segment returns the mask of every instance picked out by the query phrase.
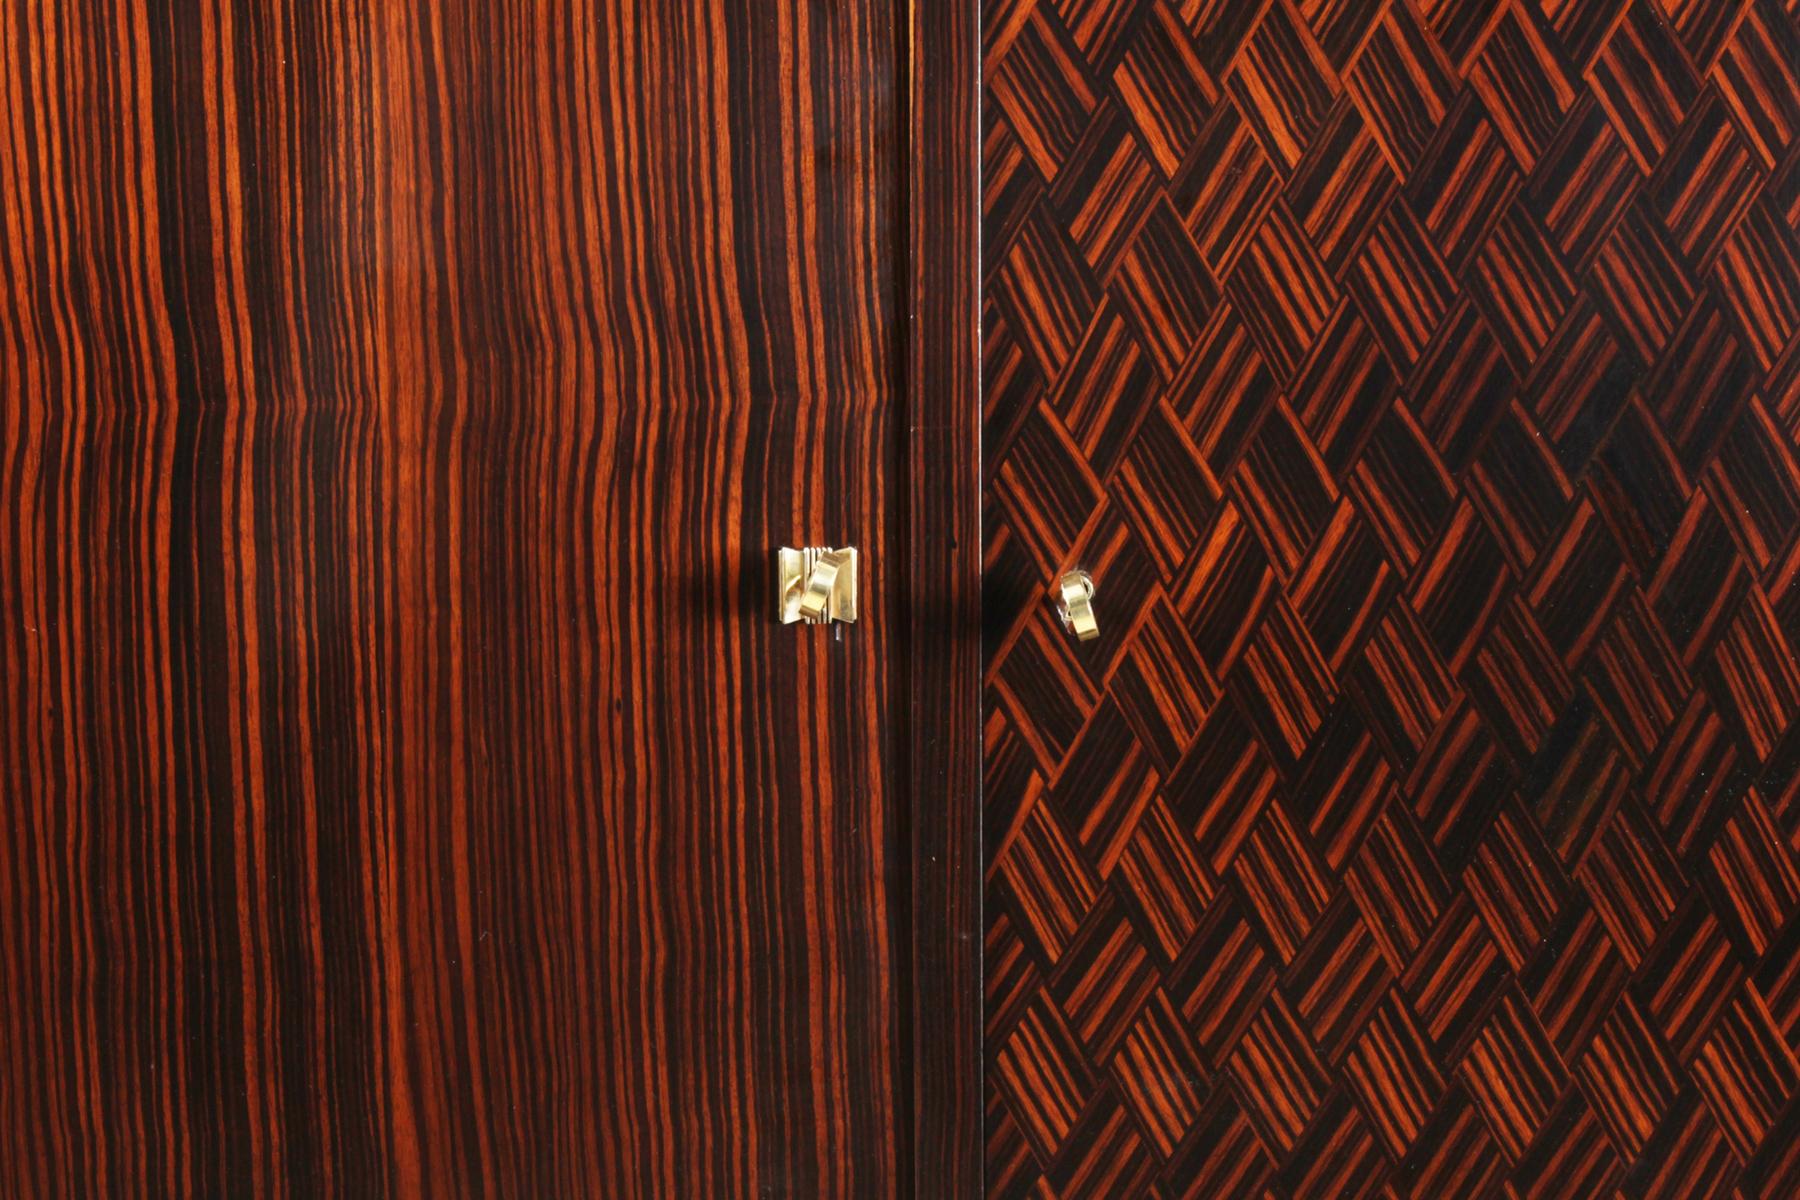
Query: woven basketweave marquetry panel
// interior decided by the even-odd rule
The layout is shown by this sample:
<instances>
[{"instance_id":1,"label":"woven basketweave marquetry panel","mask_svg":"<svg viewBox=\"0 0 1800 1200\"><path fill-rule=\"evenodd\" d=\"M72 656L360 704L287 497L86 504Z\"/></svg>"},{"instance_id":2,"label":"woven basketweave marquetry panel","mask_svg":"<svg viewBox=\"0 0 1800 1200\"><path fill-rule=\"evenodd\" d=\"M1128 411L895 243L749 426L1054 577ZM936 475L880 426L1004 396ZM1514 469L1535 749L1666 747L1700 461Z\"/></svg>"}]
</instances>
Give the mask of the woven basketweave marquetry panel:
<instances>
[{"instance_id":1,"label":"woven basketweave marquetry panel","mask_svg":"<svg viewBox=\"0 0 1800 1200\"><path fill-rule=\"evenodd\" d=\"M988 1190L995 1196L1800 1196L1800 442L1800 20L1780 2L988 0L985 17L986 989ZM1046 589L1070 565L1094 574L1102 638L1080 645L1059 628Z\"/></svg>"}]
</instances>

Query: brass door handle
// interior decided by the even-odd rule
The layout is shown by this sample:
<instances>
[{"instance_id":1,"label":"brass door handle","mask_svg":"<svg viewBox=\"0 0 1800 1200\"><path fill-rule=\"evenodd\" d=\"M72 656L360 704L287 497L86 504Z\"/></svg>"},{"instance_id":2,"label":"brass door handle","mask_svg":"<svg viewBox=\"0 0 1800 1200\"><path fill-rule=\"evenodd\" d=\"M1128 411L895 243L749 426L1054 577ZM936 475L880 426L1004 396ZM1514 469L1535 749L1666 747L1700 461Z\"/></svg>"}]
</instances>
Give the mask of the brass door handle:
<instances>
[{"instance_id":1,"label":"brass door handle","mask_svg":"<svg viewBox=\"0 0 1800 1200\"><path fill-rule=\"evenodd\" d=\"M1091 576L1084 570L1076 569L1064 573L1053 590L1059 617L1065 629L1071 632L1082 642L1094 640L1100 635L1092 602L1096 589Z\"/></svg>"},{"instance_id":2,"label":"brass door handle","mask_svg":"<svg viewBox=\"0 0 1800 1200\"><path fill-rule=\"evenodd\" d=\"M801 549L781 547L778 558L778 612L782 623L824 624L832 621L853 622L857 620L857 577L858 553L855 548L808 547Z\"/></svg>"}]
</instances>

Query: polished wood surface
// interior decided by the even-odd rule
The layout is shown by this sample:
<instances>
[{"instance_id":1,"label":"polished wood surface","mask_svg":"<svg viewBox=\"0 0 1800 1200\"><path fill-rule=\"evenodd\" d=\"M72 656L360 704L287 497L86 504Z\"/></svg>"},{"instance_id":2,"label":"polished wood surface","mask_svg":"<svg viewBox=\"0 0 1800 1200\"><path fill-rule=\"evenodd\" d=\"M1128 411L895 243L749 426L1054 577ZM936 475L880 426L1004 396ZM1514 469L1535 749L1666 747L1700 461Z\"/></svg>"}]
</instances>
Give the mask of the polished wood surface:
<instances>
[{"instance_id":1,"label":"polished wood surface","mask_svg":"<svg viewBox=\"0 0 1800 1200\"><path fill-rule=\"evenodd\" d=\"M8 1195L891 1195L910 1177L909 957L903 677L892 676L906 494L889 494L901 459L906 10L886 3L586 0L574 4L26 3L0 11L0 992L0 1191ZM772 619L772 550L781 544L857 544L865 559L863 620L850 630L781 628Z\"/></svg>"},{"instance_id":2,"label":"polished wood surface","mask_svg":"<svg viewBox=\"0 0 1800 1200\"><path fill-rule=\"evenodd\" d=\"M1129 1197L1800 1196L1800 264L1800 19L1772 0L1623 2L995 1L986 5L984 196L988 1194ZM1078 645L1056 625L1045 591L1075 563L1094 573L1102 638Z\"/></svg>"},{"instance_id":3,"label":"polished wood surface","mask_svg":"<svg viewBox=\"0 0 1800 1200\"><path fill-rule=\"evenodd\" d=\"M909 683L907 780L913 934L910 1062L915 1171L910 1190L919 1197L974 1197L982 1191L980 981L981 888L980 797L982 740L980 721L981 600L979 340L979 3L975 0L935 0L910 5L911 52L908 220L907 529L907 642L903 657Z\"/></svg>"}]
</instances>

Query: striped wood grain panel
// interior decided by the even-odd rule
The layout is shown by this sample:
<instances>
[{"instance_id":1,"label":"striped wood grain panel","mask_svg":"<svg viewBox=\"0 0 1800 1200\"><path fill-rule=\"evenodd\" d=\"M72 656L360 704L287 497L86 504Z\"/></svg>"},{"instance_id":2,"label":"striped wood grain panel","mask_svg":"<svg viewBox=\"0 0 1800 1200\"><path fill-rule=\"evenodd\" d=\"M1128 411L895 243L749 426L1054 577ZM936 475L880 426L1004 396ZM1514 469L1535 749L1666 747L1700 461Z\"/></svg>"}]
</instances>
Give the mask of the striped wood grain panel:
<instances>
[{"instance_id":1,"label":"striped wood grain panel","mask_svg":"<svg viewBox=\"0 0 1800 1200\"><path fill-rule=\"evenodd\" d=\"M388 4L26 3L0 9L0 973L0 1191L8 1195L889 1195L905 1177L903 874L889 652L897 608L877 599L845 638L771 622L769 555L782 542L862 545L868 595L882 598L905 498L886 494L898 432L903 10L874 0L825 5L736 0Z\"/></svg>"},{"instance_id":2,"label":"striped wood grain panel","mask_svg":"<svg viewBox=\"0 0 1800 1200\"><path fill-rule=\"evenodd\" d=\"M994 1196L1800 1196L1800 175L1800 18L1780 0L1257 0L989 0L985 24L986 881L987 1192ZM1072 562L1096 575L1102 638L1077 646L1058 629L1043 591Z\"/></svg>"}]
</instances>

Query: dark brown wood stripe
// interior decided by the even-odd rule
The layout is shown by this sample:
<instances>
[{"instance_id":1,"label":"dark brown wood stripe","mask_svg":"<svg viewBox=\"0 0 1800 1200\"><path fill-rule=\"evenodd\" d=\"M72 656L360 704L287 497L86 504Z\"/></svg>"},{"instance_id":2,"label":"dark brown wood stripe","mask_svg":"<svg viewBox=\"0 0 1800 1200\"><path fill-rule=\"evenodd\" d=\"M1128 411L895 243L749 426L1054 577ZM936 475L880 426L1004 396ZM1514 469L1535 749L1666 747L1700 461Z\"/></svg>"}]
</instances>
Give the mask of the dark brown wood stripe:
<instances>
[{"instance_id":1,"label":"dark brown wood stripe","mask_svg":"<svg viewBox=\"0 0 1800 1200\"><path fill-rule=\"evenodd\" d=\"M902 1005L910 1000L901 1070L908 1085L894 1115L909 1136L911 1163L896 1172L896 1191L915 1195L974 1196L982 1192L982 972L980 626L981 531L980 468L982 350L980 320L980 6L972 0L906 8L909 134L906 187L907 342L905 377L907 512L903 642L908 706L904 813L912 941Z\"/></svg>"}]
</instances>

